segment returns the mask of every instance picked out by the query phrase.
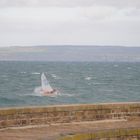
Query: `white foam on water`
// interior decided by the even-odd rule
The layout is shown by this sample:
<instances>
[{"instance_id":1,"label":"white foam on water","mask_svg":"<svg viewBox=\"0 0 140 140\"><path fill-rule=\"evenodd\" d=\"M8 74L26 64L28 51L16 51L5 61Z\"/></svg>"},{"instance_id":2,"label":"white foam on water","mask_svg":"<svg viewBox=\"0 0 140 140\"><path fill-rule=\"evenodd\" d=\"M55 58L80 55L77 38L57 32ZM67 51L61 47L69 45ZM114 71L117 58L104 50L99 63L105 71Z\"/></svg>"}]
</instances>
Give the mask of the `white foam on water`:
<instances>
[{"instance_id":1,"label":"white foam on water","mask_svg":"<svg viewBox=\"0 0 140 140\"><path fill-rule=\"evenodd\" d=\"M62 79L60 77L54 74L51 74L51 76L55 79Z\"/></svg>"},{"instance_id":2,"label":"white foam on water","mask_svg":"<svg viewBox=\"0 0 140 140\"><path fill-rule=\"evenodd\" d=\"M39 75L41 73L37 72L32 72L31 74L35 75Z\"/></svg>"},{"instance_id":3,"label":"white foam on water","mask_svg":"<svg viewBox=\"0 0 140 140\"><path fill-rule=\"evenodd\" d=\"M91 80L93 78L91 77L85 77L85 80Z\"/></svg>"},{"instance_id":4,"label":"white foam on water","mask_svg":"<svg viewBox=\"0 0 140 140\"><path fill-rule=\"evenodd\" d=\"M112 66L117 67L119 66L116 64Z\"/></svg>"},{"instance_id":5,"label":"white foam on water","mask_svg":"<svg viewBox=\"0 0 140 140\"><path fill-rule=\"evenodd\" d=\"M127 67L127 69L133 69L131 67Z\"/></svg>"},{"instance_id":6,"label":"white foam on water","mask_svg":"<svg viewBox=\"0 0 140 140\"><path fill-rule=\"evenodd\" d=\"M63 96L72 97L76 96L74 95L76 94L63 94Z\"/></svg>"},{"instance_id":7,"label":"white foam on water","mask_svg":"<svg viewBox=\"0 0 140 140\"><path fill-rule=\"evenodd\" d=\"M59 96L63 96L72 97L76 95L76 94L63 93L60 93Z\"/></svg>"},{"instance_id":8,"label":"white foam on water","mask_svg":"<svg viewBox=\"0 0 140 140\"><path fill-rule=\"evenodd\" d=\"M36 87L32 93L30 93L19 95L22 96L42 96L42 94L40 92L41 87Z\"/></svg>"},{"instance_id":9,"label":"white foam on water","mask_svg":"<svg viewBox=\"0 0 140 140\"><path fill-rule=\"evenodd\" d=\"M88 83L88 85L91 85L91 83Z\"/></svg>"},{"instance_id":10,"label":"white foam on water","mask_svg":"<svg viewBox=\"0 0 140 140\"><path fill-rule=\"evenodd\" d=\"M26 74L28 72L23 72L25 71L19 73L23 74Z\"/></svg>"},{"instance_id":11,"label":"white foam on water","mask_svg":"<svg viewBox=\"0 0 140 140\"><path fill-rule=\"evenodd\" d=\"M37 87L34 89L34 93L42 95L40 93L41 90L41 87Z\"/></svg>"},{"instance_id":12,"label":"white foam on water","mask_svg":"<svg viewBox=\"0 0 140 140\"><path fill-rule=\"evenodd\" d=\"M41 97L42 95L38 93L32 92L34 93L31 93L19 95L17 96L37 96Z\"/></svg>"},{"instance_id":13,"label":"white foam on water","mask_svg":"<svg viewBox=\"0 0 140 140\"><path fill-rule=\"evenodd\" d=\"M54 74L52 74L50 75L54 78L58 77Z\"/></svg>"}]
</instances>

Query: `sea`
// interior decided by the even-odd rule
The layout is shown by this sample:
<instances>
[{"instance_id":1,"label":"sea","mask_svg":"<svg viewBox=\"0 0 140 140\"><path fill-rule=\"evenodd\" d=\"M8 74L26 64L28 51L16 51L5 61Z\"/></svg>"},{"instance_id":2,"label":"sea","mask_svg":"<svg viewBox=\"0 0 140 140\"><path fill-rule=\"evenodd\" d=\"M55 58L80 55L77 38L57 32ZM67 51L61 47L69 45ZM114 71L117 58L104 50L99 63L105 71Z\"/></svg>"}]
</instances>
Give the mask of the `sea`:
<instances>
[{"instance_id":1,"label":"sea","mask_svg":"<svg viewBox=\"0 0 140 140\"><path fill-rule=\"evenodd\" d=\"M121 102L140 102L140 62L61 62L31 61L27 62L21 61L0 61L0 107L10 107L33 106L47 106L51 105L74 104L104 103ZM54 88L58 90L60 94L57 96L51 97L47 96L43 96L39 93L36 92L36 89L41 86L41 75L44 71L50 84Z\"/></svg>"}]
</instances>

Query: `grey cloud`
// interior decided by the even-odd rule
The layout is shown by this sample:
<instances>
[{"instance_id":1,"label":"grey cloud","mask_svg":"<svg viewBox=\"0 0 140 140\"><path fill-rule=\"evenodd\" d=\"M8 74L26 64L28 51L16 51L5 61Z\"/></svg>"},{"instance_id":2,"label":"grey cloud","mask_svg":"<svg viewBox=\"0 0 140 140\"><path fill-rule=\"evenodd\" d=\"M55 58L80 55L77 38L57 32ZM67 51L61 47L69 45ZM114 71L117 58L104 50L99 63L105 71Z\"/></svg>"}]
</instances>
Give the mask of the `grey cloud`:
<instances>
[{"instance_id":1,"label":"grey cloud","mask_svg":"<svg viewBox=\"0 0 140 140\"><path fill-rule=\"evenodd\" d=\"M6 0L0 0L0 7L6 7L4 8L0 8L0 46L18 45L51 44L92 44L105 45L103 44L112 45L135 45L139 46L140 44L139 35L140 37L140 8L139 10L140 0L68 0Z\"/></svg>"},{"instance_id":2,"label":"grey cloud","mask_svg":"<svg viewBox=\"0 0 140 140\"><path fill-rule=\"evenodd\" d=\"M57 6L72 7L77 6L84 6L101 5L106 5L118 7L123 7L127 6L131 7L135 7L139 8L140 6L140 1L138 0L0 0L0 7L29 7L27 6L32 7L40 7L40 6L42 7Z\"/></svg>"}]
</instances>

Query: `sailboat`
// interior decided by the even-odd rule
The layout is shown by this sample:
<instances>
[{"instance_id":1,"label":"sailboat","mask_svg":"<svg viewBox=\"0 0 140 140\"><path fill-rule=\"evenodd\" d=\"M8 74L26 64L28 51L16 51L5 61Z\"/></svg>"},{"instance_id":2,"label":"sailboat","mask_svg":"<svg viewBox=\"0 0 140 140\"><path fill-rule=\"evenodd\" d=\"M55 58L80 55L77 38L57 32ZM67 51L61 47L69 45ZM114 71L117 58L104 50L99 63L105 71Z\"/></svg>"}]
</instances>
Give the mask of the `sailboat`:
<instances>
[{"instance_id":1,"label":"sailboat","mask_svg":"<svg viewBox=\"0 0 140 140\"><path fill-rule=\"evenodd\" d=\"M57 91L51 87L44 73L42 73L41 76L41 93L46 96L48 96L57 95Z\"/></svg>"}]
</instances>

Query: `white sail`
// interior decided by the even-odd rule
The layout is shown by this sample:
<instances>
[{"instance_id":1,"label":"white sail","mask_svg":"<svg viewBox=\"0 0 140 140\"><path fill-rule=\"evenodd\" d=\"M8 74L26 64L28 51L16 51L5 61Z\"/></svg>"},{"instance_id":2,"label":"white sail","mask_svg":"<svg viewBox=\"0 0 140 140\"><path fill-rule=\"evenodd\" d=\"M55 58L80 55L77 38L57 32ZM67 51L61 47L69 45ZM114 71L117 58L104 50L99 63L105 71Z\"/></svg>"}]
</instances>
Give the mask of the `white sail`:
<instances>
[{"instance_id":1,"label":"white sail","mask_svg":"<svg viewBox=\"0 0 140 140\"><path fill-rule=\"evenodd\" d=\"M53 88L52 88L47 80L47 79L44 73L42 73L41 78L41 84L42 90L48 91L49 92L53 91Z\"/></svg>"}]
</instances>

